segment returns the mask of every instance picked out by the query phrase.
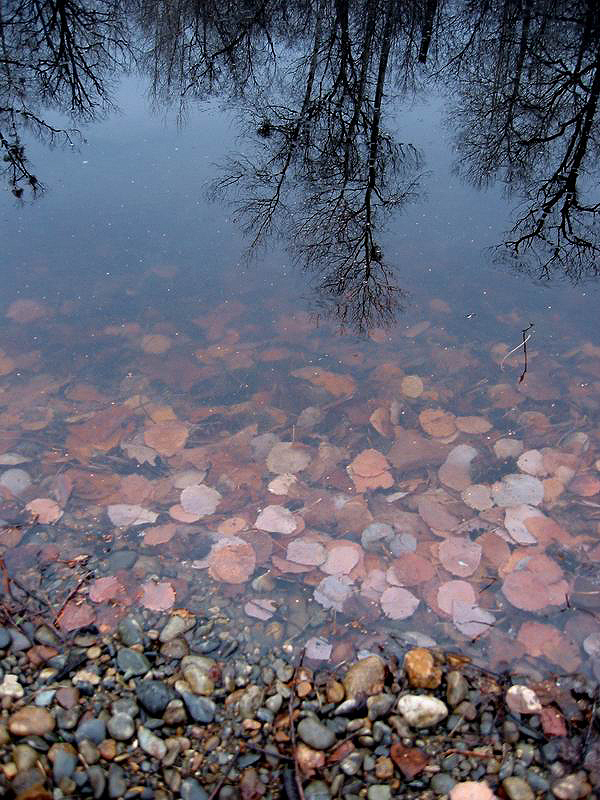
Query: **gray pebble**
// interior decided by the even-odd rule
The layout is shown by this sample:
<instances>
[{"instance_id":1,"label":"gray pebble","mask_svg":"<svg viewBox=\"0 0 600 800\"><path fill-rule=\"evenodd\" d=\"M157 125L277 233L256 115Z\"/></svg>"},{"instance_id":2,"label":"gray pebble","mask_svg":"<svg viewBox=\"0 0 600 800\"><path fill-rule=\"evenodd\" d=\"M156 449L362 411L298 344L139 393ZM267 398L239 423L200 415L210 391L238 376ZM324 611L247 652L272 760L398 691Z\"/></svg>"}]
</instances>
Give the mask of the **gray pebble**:
<instances>
[{"instance_id":1,"label":"gray pebble","mask_svg":"<svg viewBox=\"0 0 600 800\"><path fill-rule=\"evenodd\" d=\"M143 680L136 683L136 694L140 703L149 714L156 717L161 716L174 696L173 692L167 685L160 681L156 680Z\"/></svg>"},{"instance_id":2,"label":"gray pebble","mask_svg":"<svg viewBox=\"0 0 600 800\"><path fill-rule=\"evenodd\" d=\"M104 772L100 766L96 765L87 768L87 775L91 786L94 799L99 800L104 794L106 786L106 780Z\"/></svg>"},{"instance_id":3,"label":"gray pebble","mask_svg":"<svg viewBox=\"0 0 600 800\"><path fill-rule=\"evenodd\" d=\"M531 787L535 792L545 792L549 790L550 784L548 780L538 773L533 770L529 770L527 774L527 781Z\"/></svg>"},{"instance_id":4,"label":"gray pebble","mask_svg":"<svg viewBox=\"0 0 600 800\"><path fill-rule=\"evenodd\" d=\"M53 778L55 783L59 784L64 777L71 777L77 764L77 758L76 754L61 748L56 750L54 757L53 770Z\"/></svg>"},{"instance_id":5,"label":"gray pebble","mask_svg":"<svg viewBox=\"0 0 600 800\"><path fill-rule=\"evenodd\" d=\"M128 570L134 565L139 555L135 551L125 550L116 550L109 556L107 566L107 573L112 574L119 570Z\"/></svg>"},{"instance_id":6,"label":"gray pebble","mask_svg":"<svg viewBox=\"0 0 600 800\"><path fill-rule=\"evenodd\" d=\"M316 780L310 782L304 789L305 800L330 800L331 795L327 785L324 781Z\"/></svg>"},{"instance_id":7,"label":"gray pebble","mask_svg":"<svg viewBox=\"0 0 600 800\"><path fill-rule=\"evenodd\" d=\"M127 790L127 786L124 769L117 764L113 763L109 766L108 775L108 794L110 798L118 798L124 795Z\"/></svg>"},{"instance_id":8,"label":"gray pebble","mask_svg":"<svg viewBox=\"0 0 600 800\"><path fill-rule=\"evenodd\" d=\"M75 738L77 742L81 742L83 740L88 740L97 745L101 743L106 737L106 727L105 723L102 719L94 718L87 719L80 723L75 732Z\"/></svg>"},{"instance_id":9,"label":"gray pebble","mask_svg":"<svg viewBox=\"0 0 600 800\"><path fill-rule=\"evenodd\" d=\"M508 796L509 800L534 800L534 793L528 783L520 777L512 776L502 780L502 786Z\"/></svg>"},{"instance_id":10,"label":"gray pebble","mask_svg":"<svg viewBox=\"0 0 600 800\"><path fill-rule=\"evenodd\" d=\"M468 686L467 682L462 674L455 670L451 670L447 676L447 690L446 695L448 704L453 708L454 708L466 698L468 693Z\"/></svg>"},{"instance_id":11,"label":"gray pebble","mask_svg":"<svg viewBox=\"0 0 600 800\"><path fill-rule=\"evenodd\" d=\"M180 789L180 794L181 800L208 800L208 795L207 793L196 779L192 777L188 777L182 783Z\"/></svg>"},{"instance_id":12,"label":"gray pebble","mask_svg":"<svg viewBox=\"0 0 600 800\"><path fill-rule=\"evenodd\" d=\"M141 725L137 733L138 742L141 749L149 755L161 761L165 757L167 750L165 742L145 727Z\"/></svg>"},{"instance_id":13,"label":"gray pebble","mask_svg":"<svg viewBox=\"0 0 600 800\"><path fill-rule=\"evenodd\" d=\"M194 695L190 692L184 691L181 695L189 714L195 722L208 723L214 720L216 709L215 703L209 698Z\"/></svg>"},{"instance_id":14,"label":"gray pebble","mask_svg":"<svg viewBox=\"0 0 600 800\"><path fill-rule=\"evenodd\" d=\"M437 794L443 795L449 793L456 783L456 780L449 774L445 772L440 772L433 775L430 782L431 789Z\"/></svg>"},{"instance_id":15,"label":"gray pebble","mask_svg":"<svg viewBox=\"0 0 600 800\"><path fill-rule=\"evenodd\" d=\"M143 630L139 622L134 617L127 617L119 623L117 630L120 638L124 645L130 647L134 645L143 643L144 639L144 635Z\"/></svg>"},{"instance_id":16,"label":"gray pebble","mask_svg":"<svg viewBox=\"0 0 600 800\"><path fill-rule=\"evenodd\" d=\"M276 714L281 708L283 701L283 697L279 694L275 694L266 699L265 706L272 712Z\"/></svg>"},{"instance_id":17,"label":"gray pebble","mask_svg":"<svg viewBox=\"0 0 600 800\"><path fill-rule=\"evenodd\" d=\"M263 689L256 685L249 685L246 689L239 701L239 711L242 718L253 718L260 707L263 703L264 699L264 689Z\"/></svg>"},{"instance_id":18,"label":"gray pebble","mask_svg":"<svg viewBox=\"0 0 600 800\"><path fill-rule=\"evenodd\" d=\"M178 615L174 615L169 618L166 624L162 629L159 636L159 641L163 643L168 642L193 628L196 622L195 617L186 617Z\"/></svg>"},{"instance_id":19,"label":"gray pebble","mask_svg":"<svg viewBox=\"0 0 600 800\"><path fill-rule=\"evenodd\" d=\"M305 717L299 723L297 727L297 733L304 743L317 750L325 750L332 746L337 739L334 732L314 717Z\"/></svg>"},{"instance_id":20,"label":"gray pebble","mask_svg":"<svg viewBox=\"0 0 600 800\"><path fill-rule=\"evenodd\" d=\"M394 695L388 694L378 694L367 698L368 718L373 721L387 714L392 707L395 701Z\"/></svg>"},{"instance_id":21,"label":"gray pebble","mask_svg":"<svg viewBox=\"0 0 600 800\"><path fill-rule=\"evenodd\" d=\"M145 674L149 671L151 666L149 661L144 654L129 648L120 648L117 654L117 664L119 668L124 674L125 681L131 677Z\"/></svg>"},{"instance_id":22,"label":"gray pebble","mask_svg":"<svg viewBox=\"0 0 600 800\"><path fill-rule=\"evenodd\" d=\"M363 754L359 751L354 751L340 761L340 768L343 773L349 776L354 776L359 772L363 764Z\"/></svg>"},{"instance_id":23,"label":"gray pebble","mask_svg":"<svg viewBox=\"0 0 600 800\"><path fill-rule=\"evenodd\" d=\"M90 765L95 764L99 761L100 755L98 750L94 743L87 739L84 739L78 743L79 752L86 764Z\"/></svg>"},{"instance_id":24,"label":"gray pebble","mask_svg":"<svg viewBox=\"0 0 600 800\"><path fill-rule=\"evenodd\" d=\"M368 800L390 800L391 796L391 787L386 784L372 784L368 789L367 796Z\"/></svg>"},{"instance_id":25,"label":"gray pebble","mask_svg":"<svg viewBox=\"0 0 600 800\"><path fill-rule=\"evenodd\" d=\"M135 726L132 718L127 714L120 712L118 712L111 717L107 723L107 728L108 732L112 738L118 741L127 741L132 738L135 732Z\"/></svg>"},{"instance_id":26,"label":"gray pebble","mask_svg":"<svg viewBox=\"0 0 600 800\"><path fill-rule=\"evenodd\" d=\"M11 637L10 634L6 628L0 627L0 649L7 649L11 641Z\"/></svg>"},{"instance_id":27,"label":"gray pebble","mask_svg":"<svg viewBox=\"0 0 600 800\"><path fill-rule=\"evenodd\" d=\"M10 649L14 652L21 652L29 649L32 645L31 640L17 629L11 628L9 631L11 642Z\"/></svg>"}]
</instances>

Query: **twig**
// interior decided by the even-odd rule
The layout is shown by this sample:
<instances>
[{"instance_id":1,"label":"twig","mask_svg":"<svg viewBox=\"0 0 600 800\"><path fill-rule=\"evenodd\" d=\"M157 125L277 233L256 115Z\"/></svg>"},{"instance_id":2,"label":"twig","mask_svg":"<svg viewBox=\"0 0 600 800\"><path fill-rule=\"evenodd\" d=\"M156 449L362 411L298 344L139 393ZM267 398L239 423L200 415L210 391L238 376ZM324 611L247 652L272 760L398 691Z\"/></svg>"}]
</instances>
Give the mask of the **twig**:
<instances>
[{"instance_id":1,"label":"twig","mask_svg":"<svg viewBox=\"0 0 600 800\"><path fill-rule=\"evenodd\" d=\"M462 750L458 748L452 748L444 751L443 756L454 754L459 754L470 757L489 758L493 758L496 756L492 753L482 753L477 751L471 750Z\"/></svg>"},{"instance_id":2,"label":"twig","mask_svg":"<svg viewBox=\"0 0 600 800\"><path fill-rule=\"evenodd\" d=\"M284 760L291 762L294 762L294 758L276 751L271 752L254 744L251 742L245 742L245 747L253 751L261 753L267 757L272 757L277 759Z\"/></svg>"},{"instance_id":3,"label":"twig","mask_svg":"<svg viewBox=\"0 0 600 800\"><path fill-rule=\"evenodd\" d=\"M241 750L239 747L238 749L221 778L208 797L208 800L214 800L220 791L224 784L231 770L232 770L241 754Z\"/></svg>"},{"instance_id":4,"label":"twig","mask_svg":"<svg viewBox=\"0 0 600 800\"><path fill-rule=\"evenodd\" d=\"M533 334L529 333L526 337L525 335L528 330L533 327L534 323L530 323L528 327L522 331L523 341L507 353L505 355L502 360L500 364L500 369L503 370L504 368L504 363L508 357L522 347L524 348L525 358L525 369L523 373L523 377L527 369L527 363L526 344ZM520 380L522 380L522 376Z\"/></svg>"},{"instance_id":5,"label":"twig","mask_svg":"<svg viewBox=\"0 0 600 800\"><path fill-rule=\"evenodd\" d=\"M91 577L93 573L90 570L77 584L74 589L70 592L57 613L54 620L54 624L57 625L59 624L59 620L65 609L70 600L75 596L83 584Z\"/></svg>"}]
</instances>

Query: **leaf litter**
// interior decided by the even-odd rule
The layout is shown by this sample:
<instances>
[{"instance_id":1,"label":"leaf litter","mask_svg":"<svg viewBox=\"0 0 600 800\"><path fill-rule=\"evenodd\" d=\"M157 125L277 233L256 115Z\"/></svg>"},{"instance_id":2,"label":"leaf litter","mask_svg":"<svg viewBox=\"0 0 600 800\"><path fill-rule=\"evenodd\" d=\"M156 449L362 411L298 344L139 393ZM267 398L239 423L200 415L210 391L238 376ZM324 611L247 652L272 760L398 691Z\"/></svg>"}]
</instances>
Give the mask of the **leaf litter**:
<instances>
[{"instance_id":1,"label":"leaf litter","mask_svg":"<svg viewBox=\"0 0 600 800\"><path fill-rule=\"evenodd\" d=\"M258 626L279 614L287 592L303 595L325 610L402 628L406 619L443 639L445 626L484 648L490 630L508 623L497 608L509 606L527 654L570 672L600 650L592 634L572 640L553 611L568 607L570 595L593 605L595 586L584 574L586 553L595 564L600 482L598 434L574 414L569 434L554 428L553 402L562 394L541 369L520 387L509 383L507 359L501 381L496 371L505 353L491 342L486 356L462 348L450 357L435 327L414 325L409 359L401 363L394 348L400 339L379 330L362 353L354 354L341 340L332 350L330 366L295 368L301 348L289 336L312 336L308 319L276 321L277 341L260 339L241 323L245 308L241 304L196 318L195 363L168 325L143 330L137 322L107 327L104 335L117 354L125 343L130 348L129 377L111 390L78 381L66 383L32 368L16 390L10 387L15 365L27 360L10 348L0 354L0 375L5 382L0 497L6 509L17 500L47 535L46 554L77 566L61 566L67 588L69 570L83 570L90 556L68 525L74 518L104 519L101 536L113 536L137 554L136 590L122 574L92 573L63 606L58 622L65 632L101 619L105 604L118 612L133 602L160 613L191 596L193 580L211 581L244 593L241 608ZM212 384L239 369L253 369L264 384L231 403L176 397L170 387ZM22 468L21 443L42 430L70 455L65 466L53 453ZM20 327L41 319L51 324L52 310L34 299L10 305L7 317ZM600 349L587 342L574 354L574 369L584 377L592 362L597 373ZM27 538L3 536L8 564L28 563ZM337 633L326 621L312 648L327 659ZM488 357L491 379L471 393L469 370L482 369ZM266 575L274 584L266 598L252 587ZM174 563L176 572L160 577L161 564ZM444 357L461 368L445 373ZM154 388L161 379L171 396ZM419 363L435 365L419 376ZM583 377L577 392L588 395Z\"/></svg>"}]
</instances>

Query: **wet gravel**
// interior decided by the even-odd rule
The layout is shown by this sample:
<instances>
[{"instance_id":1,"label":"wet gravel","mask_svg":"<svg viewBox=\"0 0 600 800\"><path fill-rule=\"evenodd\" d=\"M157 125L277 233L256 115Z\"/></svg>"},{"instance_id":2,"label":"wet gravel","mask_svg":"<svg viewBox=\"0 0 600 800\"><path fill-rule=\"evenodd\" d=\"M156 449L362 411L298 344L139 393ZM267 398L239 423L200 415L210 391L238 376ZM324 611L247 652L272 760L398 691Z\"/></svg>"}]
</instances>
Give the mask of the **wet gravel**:
<instances>
[{"instance_id":1,"label":"wet gravel","mask_svg":"<svg viewBox=\"0 0 600 800\"><path fill-rule=\"evenodd\" d=\"M0 795L23 800L74 798L183 798L189 800L276 797L300 798L296 771L306 800L417 798L483 798L578 800L600 792L600 732L597 685L582 677L555 678L533 683L522 676L489 673L456 654L422 648L360 654L355 661L336 666L303 659L301 645L281 644L270 650L235 640L235 634L217 637L217 647L207 647L215 635L210 619L183 612L148 620L133 614L122 621L114 635L101 635L94 629L79 631L65 646L49 626L0 627Z\"/></svg>"}]
</instances>

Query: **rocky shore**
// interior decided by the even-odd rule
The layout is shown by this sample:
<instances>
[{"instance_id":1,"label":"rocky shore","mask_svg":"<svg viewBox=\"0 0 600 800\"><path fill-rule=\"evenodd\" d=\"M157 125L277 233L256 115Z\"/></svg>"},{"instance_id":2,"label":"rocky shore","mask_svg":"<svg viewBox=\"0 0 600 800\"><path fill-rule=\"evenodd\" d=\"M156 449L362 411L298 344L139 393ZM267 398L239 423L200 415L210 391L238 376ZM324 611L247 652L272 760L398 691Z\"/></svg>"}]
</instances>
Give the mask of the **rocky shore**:
<instances>
[{"instance_id":1,"label":"rocky shore","mask_svg":"<svg viewBox=\"0 0 600 800\"><path fill-rule=\"evenodd\" d=\"M59 800L64 797L223 800L288 797L292 800L423 798L461 800L486 800L490 798L576 800L600 792L600 748L597 685L580 676L531 682L522 677L487 672L456 654L415 647L388 653L359 653L356 661L333 666L305 659L301 645L281 644L266 654L264 648L238 644L234 635L214 639L211 620L177 611L168 617L156 617L152 629L136 614L123 619L114 635L101 635L94 629L80 630L65 646L50 626L25 623L0 628L0 795L17 800Z\"/></svg>"}]
</instances>

